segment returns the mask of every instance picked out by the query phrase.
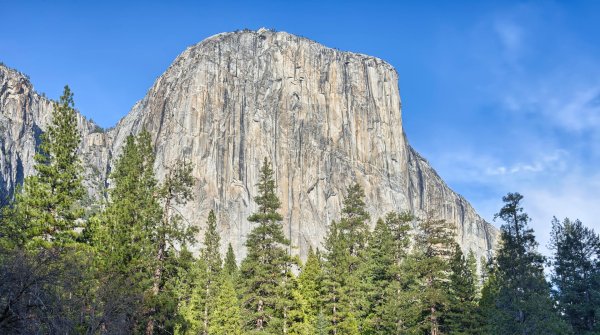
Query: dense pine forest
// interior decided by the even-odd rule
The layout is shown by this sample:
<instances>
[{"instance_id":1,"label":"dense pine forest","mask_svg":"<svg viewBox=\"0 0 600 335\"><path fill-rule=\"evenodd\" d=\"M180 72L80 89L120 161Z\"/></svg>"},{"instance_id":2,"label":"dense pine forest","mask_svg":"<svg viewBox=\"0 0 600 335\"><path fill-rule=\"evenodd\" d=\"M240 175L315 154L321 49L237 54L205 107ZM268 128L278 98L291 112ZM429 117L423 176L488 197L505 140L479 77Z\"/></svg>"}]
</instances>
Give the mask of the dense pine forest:
<instances>
[{"instance_id":1,"label":"dense pine forest","mask_svg":"<svg viewBox=\"0 0 600 335\"><path fill-rule=\"evenodd\" d=\"M550 258L541 255L519 193L507 193L495 217L501 225L501 241L489 259L477 259L472 252L462 250L455 240L453 223L438 219L433 212L419 218L407 212L392 212L381 218L371 218L366 209L364 191L350 179L339 220L331 222L324 244L308 253L306 261L292 255L292 246L284 233L277 188L269 159L265 158L254 198L258 210L246 219L255 227L247 237L245 258L238 262L230 244L223 256L216 213L209 212L203 239L197 241L198 232L176 209L191 200L193 181L190 162L177 162L159 184L153 170L154 154L149 132L130 136L113 169L105 203L87 205L78 148L80 143L72 92L66 86L62 97L55 103L52 124L42 136L35 162L36 174L28 176L9 204L2 208L0 219L0 334L206 334L214 335L259 334L432 334L600 334L600 236L577 220L552 220ZM196 256L190 250L195 243L202 246Z\"/></svg>"}]
</instances>

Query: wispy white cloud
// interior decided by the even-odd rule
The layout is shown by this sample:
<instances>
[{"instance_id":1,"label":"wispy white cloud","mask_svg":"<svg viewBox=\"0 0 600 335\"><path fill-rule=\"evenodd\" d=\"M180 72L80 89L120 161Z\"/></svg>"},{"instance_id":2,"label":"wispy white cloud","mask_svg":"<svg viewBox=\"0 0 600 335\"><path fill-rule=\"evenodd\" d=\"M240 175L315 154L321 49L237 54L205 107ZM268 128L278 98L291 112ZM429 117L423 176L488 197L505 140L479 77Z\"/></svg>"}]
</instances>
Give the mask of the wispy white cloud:
<instances>
[{"instance_id":1,"label":"wispy white cloud","mask_svg":"<svg viewBox=\"0 0 600 335\"><path fill-rule=\"evenodd\" d=\"M521 192L525 195L524 204L532 220L532 226L535 230L542 251L547 252L547 248L551 227L550 223L553 216L560 218L568 217L574 219L579 219L587 226L600 232L600 207L597 203L600 199L600 174L589 175L580 171L573 171L560 177L552 183L533 183L523 186Z\"/></svg>"},{"instance_id":2,"label":"wispy white cloud","mask_svg":"<svg viewBox=\"0 0 600 335\"><path fill-rule=\"evenodd\" d=\"M434 166L440 170L443 177L461 193L469 199L475 208L486 220L491 221L502 205L501 197L509 192L519 192L525 196L524 207L532 220L530 224L535 231L542 252L548 256L550 252L546 247L548 243L551 226L550 222L553 216L561 218L567 217L580 219L588 226L600 232L600 207L597 203L600 199L600 173L590 173L588 168L582 164L580 158L562 149L547 150L545 154L534 156L531 160L501 163L508 157L494 157L474 152L466 152L457 147L454 152L444 155L445 161L441 164ZM494 222L498 227L502 222Z\"/></svg>"},{"instance_id":3,"label":"wispy white cloud","mask_svg":"<svg viewBox=\"0 0 600 335\"><path fill-rule=\"evenodd\" d=\"M541 5L529 3L512 6L503 6L472 24L465 35L458 31L454 41L469 40L458 52L449 47L443 51L451 54L453 62L445 62L448 84L458 86L457 94L469 94L452 112L459 113L466 126L458 124L448 131L441 127L445 139L424 153L441 175L455 190L464 195L484 218L491 221L502 205L501 197L509 192L521 192L525 197L524 208L530 215L542 250L546 252L552 216L577 218L600 232L600 174L597 168L600 164L600 62L597 45L589 45L591 40L567 22L560 5Z\"/></svg>"},{"instance_id":4,"label":"wispy white cloud","mask_svg":"<svg viewBox=\"0 0 600 335\"><path fill-rule=\"evenodd\" d=\"M515 175L524 174L534 174L547 172L549 170L563 170L565 167L565 159L568 155L566 151L562 150L555 150L554 152L537 157L536 161L526 162L521 162L508 166L500 165L502 166L489 166L485 168L485 174L491 176Z\"/></svg>"},{"instance_id":5,"label":"wispy white cloud","mask_svg":"<svg viewBox=\"0 0 600 335\"><path fill-rule=\"evenodd\" d=\"M554 126L567 131L582 131L600 128L600 77L593 82L584 78L562 79L549 76L540 80L542 84L533 83L523 80L512 85L512 90L508 92L501 99L506 109L514 113L519 113L542 116L541 121L550 123Z\"/></svg>"}]
</instances>

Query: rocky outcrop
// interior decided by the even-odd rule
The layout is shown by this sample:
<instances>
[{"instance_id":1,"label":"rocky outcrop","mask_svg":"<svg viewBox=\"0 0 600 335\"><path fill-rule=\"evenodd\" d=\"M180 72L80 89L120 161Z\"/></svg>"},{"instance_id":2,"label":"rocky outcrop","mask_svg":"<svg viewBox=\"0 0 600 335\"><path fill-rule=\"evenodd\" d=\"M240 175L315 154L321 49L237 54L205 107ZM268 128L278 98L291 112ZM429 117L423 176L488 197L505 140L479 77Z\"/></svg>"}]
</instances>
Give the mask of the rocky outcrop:
<instances>
[{"instance_id":1,"label":"rocky outcrop","mask_svg":"<svg viewBox=\"0 0 600 335\"><path fill-rule=\"evenodd\" d=\"M185 50L156 82L143 99L108 133L93 133L93 125L81 118L80 129L84 138L82 148L88 176L98 176L88 183L92 189L104 183L112 157L117 157L127 135L146 129L152 134L157 154L155 170L160 179L179 158L192 162L197 183L194 188L195 200L180 210L188 220L202 228L209 210L214 208L218 212L220 232L224 242L231 242L241 258L244 254L244 241L252 226L246 219L256 208L253 197L263 156L272 160L276 174L285 228L297 253L304 255L310 246L319 247L331 220L338 219L346 188L356 181L365 188L367 205L373 220L392 210L409 210L420 216L429 210L457 225L457 238L463 248L474 250L478 256L487 255L497 239L497 230L478 215L467 201L449 188L428 164L408 144L403 130L397 73L391 65L377 58L328 48L313 41L286 33L262 30L217 34ZM7 81L0 76L0 85L7 86L11 94L0 88L1 125L7 124L12 132L0 135L3 150L0 157L2 171L1 188L7 195L22 176L30 172L36 134L45 126L52 105L34 93L27 80L13 73Z\"/></svg>"},{"instance_id":2,"label":"rocky outcrop","mask_svg":"<svg viewBox=\"0 0 600 335\"><path fill-rule=\"evenodd\" d=\"M27 76L0 64L0 204L6 203L15 190L16 186L22 183L24 177L34 172L34 154L42 133L46 128L52 117L53 103L43 95L38 94L34 89ZM108 163L110 158L110 148L107 135L102 132L97 125L78 114L78 129L82 137L80 153L83 158L85 181L90 197L86 202L91 203L98 199L106 181Z\"/></svg>"}]
</instances>

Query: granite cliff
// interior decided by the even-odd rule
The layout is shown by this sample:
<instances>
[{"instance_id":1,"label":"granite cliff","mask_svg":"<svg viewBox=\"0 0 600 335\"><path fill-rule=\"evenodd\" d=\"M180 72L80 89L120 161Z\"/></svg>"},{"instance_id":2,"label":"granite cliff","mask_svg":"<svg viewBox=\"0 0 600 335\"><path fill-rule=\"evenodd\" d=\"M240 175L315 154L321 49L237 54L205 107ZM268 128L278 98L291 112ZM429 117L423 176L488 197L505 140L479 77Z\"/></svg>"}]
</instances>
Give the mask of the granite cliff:
<instances>
[{"instance_id":1,"label":"granite cliff","mask_svg":"<svg viewBox=\"0 0 600 335\"><path fill-rule=\"evenodd\" d=\"M155 170L159 178L180 158L193 163L196 182L194 189L195 199L181 210L185 218L202 229L209 210L216 209L223 243L231 242L240 258L245 254L244 241L252 226L246 219L256 208L253 198L260 164L265 156L273 161L284 218L284 228L298 254L305 255L309 246L319 247L329 223L338 218L346 187L356 181L365 189L367 205L373 220L392 210L408 210L422 216L426 210L432 210L440 217L456 224L458 241L465 250L472 249L480 256L489 254L498 237L498 230L481 218L464 198L451 190L424 159L408 143L403 130L397 72L392 66L378 58L329 48L308 39L281 32L260 29L216 35L186 49L156 81L149 91L115 127L108 131L99 131L93 123L80 116L79 128L83 138L81 148L87 184L92 200L102 198L111 164L118 155L127 135L146 129L152 134L157 156ZM0 65L0 199L7 199L24 176L32 173L34 147L51 114L52 102L35 92L27 77Z\"/></svg>"}]
</instances>

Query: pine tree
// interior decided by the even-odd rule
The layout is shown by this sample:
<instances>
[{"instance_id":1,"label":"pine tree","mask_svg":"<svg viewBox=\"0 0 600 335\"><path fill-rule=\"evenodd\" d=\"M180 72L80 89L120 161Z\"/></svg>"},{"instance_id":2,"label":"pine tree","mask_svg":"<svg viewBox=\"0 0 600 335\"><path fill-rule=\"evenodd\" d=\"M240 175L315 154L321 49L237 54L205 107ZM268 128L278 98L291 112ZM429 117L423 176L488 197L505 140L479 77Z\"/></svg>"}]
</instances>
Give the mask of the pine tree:
<instances>
[{"instance_id":1,"label":"pine tree","mask_svg":"<svg viewBox=\"0 0 600 335\"><path fill-rule=\"evenodd\" d=\"M501 228L501 244L496 256L492 283L497 287L489 287L483 292L495 294L491 297L483 297L482 300L488 302L484 305L488 310L483 311L486 318L488 332L500 334L567 334L566 326L558 316L554 309L554 305L550 295L550 288L545 279L543 267L545 258L537 252L537 243L532 229L528 227L529 217L523 210L520 203L524 196L517 193L510 193L503 197L505 205L495 217L502 219L504 223Z\"/></svg>"},{"instance_id":2,"label":"pine tree","mask_svg":"<svg viewBox=\"0 0 600 335\"><path fill-rule=\"evenodd\" d=\"M342 302L346 301L344 289L348 259L348 254L338 229L338 223L334 220L330 225L323 245L325 250L325 258L323 276L323 288L324 292L323 299L324 310L322 311L327 321L328 325L327 329L329 333L334 335L341 334L339 330L339 325L347 312L347 308Z\"/></svg>"},{"instance_id":3,"label":"pine tree","mask_svg":"<svg viewBox=\"0 0 600 335\"><path fill-rule=\"evenodd\" d=\"M289 287L285 284L289 275L289 267L291 260L286 248L291 244L284 236L281 222L283 218L277 211L281 205L276 193L276 186L270 162L265 158L260 173L258 188L258 194L254 199L258 206L258 211L252 214L247 220L258 224L247 237L246 246L249 252L241 265L240 273L243 290L243 304L247 313L246 322L246 327L248 331L252 330L269 334L277 334L284 333L287 326L286 311L287 303L285 290Z\"/></svg>"},{"instance_id":4,"label":"pine tree","mask_svg":"<svg viewBox=\"0 0 600 335\"><path fill-rule=\"evenodd\" d=\"M317 315L315 323L315 335L325 335L329 334L328 329L328 322L326 317L322 311L320 311Z\"/></svg>"},{"instance_id":5,"label":"pine tree","mask_svg":"<svg viewBox=\"0 0 600 335\"><path fill-rule=\"evenodd\" d=\"M456 243L453 257L450 262L450 267L451 271L450 278L450 301L448 311L445 322L446 326L445 328L449 334L465 335L472 334L476 335L481 333L481 327L477 309L477 290L476 286L477 280L475 255L470 250L468 258L465 258L459 245Z\"/></svg>"},{"instance_id":6,"label":"pine tree","mask_svg":"<svg viewBox=\"0 0 600 335\"><path fill-rule=\"evenodd\" d=\"M201 286L204 291L203 322L203 334L208 334L209 323L209 317L211 306L211 301L213 301L216 289L217 282L215 280L220 276L222 262L220 252L220 237L217 230L216 216L213 210L210 210L207 222L207 229L204 238L204 246L201 252L201 257L206 265L206 274L205 279Z\"/></svg>"},{"instance_id":7,"label":"pine tree","mask_svg":"<svg viewBox=\"0 0 600 335\"><path fill-rule=\"evenodd\" d=\"M131 304L124 307L122 319L130 320L139 333L144 330L148 305L144 306L141 300L153 287L154 258L156 247L156 228L160 223L162 216L161 206L155 196L157 192L157 183L153 171L154 157L148 133L142 133L139 137L128 136L122 153L116 162L111 175L111 185L108 202L104 211L101 215L95 239L96 245L100 252L101 290L110 292L110 296L102 297L106 306L119 297L131 297Z\"/></svg>"},{"instance_id":8,"label":"pine tree","mask_svg":"<svg viewBox=\"0 0 600 335\"><path fill-rule=\"evenodd\" d=\"M551 263L553 267L552 282L556 290L555 295L557 299L560 313L576 334L600 334L600 237L592 230L586 227L578 220L572 221L566 218L561 222L554 218L552 222L552 227L550 248L554 253Z\"/></svg>"},{"instance_id":9,"label":"pine tree","mask_svg":"<svg viewBox=\"0 0 600 335\"><path fill-rule=\"evenodd\" d=\"M169 169L164 181L157 189L158 200L162 203L162 217L159 224L152 228L151 236L156 245L156 253L154 257L154 269L152 289L152 294L158 302L164 305L166 301L170 299L169 293L165 291L166 286L165 283L169 278L164 278L164 272L167 260L167 252L175 250L174 247L194 243L194 236L197 231L195 227L190 227L182 223L183 219L179 212L173 213L176 206L185 204L192 199L192 194L191 189L194 181L191 175L192 168L190 164L178 161ZM150 335L154 333L156 315L151 314L157 314L157 309L154 305L151 309L146 328L146 334ZM144 142L137 142L147 147L148 152L154 154L150 143L149 134L145 131L139 138ZM163 292L164 297L157 297ZM164 315L160 317L165 319Z\"/></svg>"},{"instance_id":10,"label":"pine tree","mask_svg":"<svg viewBox=\"0 0 600 335\"><path fill-rule=\"evenodd\" d=\"M322 287L321 282L323 274L321 261L318 255L313 251L312 246L309 250L306 261L298 277L298 285L299 293L304 300L306 305L306 312L309 324L316 325L316 319L321 309L321 299Z\"/></svg>"},{"instance_id":11,"label":"pine tree","mask_svg":"<svg viewBox=\"0 0 600 335\"><path fill-rule=\"evenodd\" d=\"M393 250L389 251L385 251L389 242L381 243L377 242L381 247L371 244L369 248L378 248L379 255L388 254L392 256L393 264L386 271L390 279L389 283L381 282L386 287L378 289L378 296L383 297L378 303L377 300L372 301L373 305L371 320L378 320L377 326L372 332L375 334L399 334L403 332L406 324L410 323L403 316L406 310L403 302L410 300L412 298L407 296L405 290L407 289L411 273L404 273L408 269L407 264L408 251L410 246L410 223L415 219L413 215L406 212L401 213L391 212L385 216L385 222L387 229L390 233L393 245ZM378 240L386 240L385 231L380 228L378 234L374 231L373 235L379 235ZM383 267L379 265L380 273L382 273ZM385 259L383 255L379 257Z\"/></svg>"},{"instance_id":12,"label":"pine tree","mask_svg":"<svg viewBox=\"0 0 600 335\"><path fill-rule=\"evenodd\" d=\"M95 241L100 251L105 285L118 285L111 289L124 295L144 296L142 303L131 307L130 319L135 321L139 332L154 333L157 322L161 333L175 326L170 323L170 315L176 314L175 286L179 254L175 247L185 248L187 244L193 242L194 229L188 227L177 213L172 212L173 206L184 204L191 196L189 189L191 181L189 164L179 164L168 173L162 185L158 185L153 171L154 155L149 133L144 131L136 137L130 135L111 175L112 187L109 191L109 199L105 210L100 217L101 224L97 229Z\"/></svg>"},{"instance_id":13,"label":"pine tree","mask_svg":"<svg viewBox=\"0 0 600 335\"><path fill-rule=\"evenodd\" d=\"M409 256L403 270L407 277L404 286L404 299L401 315L401 321L404 328L410 332L419 332L433 335L442 334L443 320L450 301L448 286L450 271L449 261L452 255L454 243L454 237L450 225L443 220L436 220L430 211L425 219L419 221L419 228L416 234L413 254Z\"/></svg>"},{"instance_id":14,"label":"pine tree","mask_svg":"<svg viewBox=\"0 0 600 335\"><path fill-rule=\"evenodd\" d=\"M238 270L235 256L233 248L231 244L229 242L227 252L225 258L223 269L224 273L234 278L237 276L237 272Z\"/></svg>"},{"instance_id":15,"label":"pine tree","mask_svg":"<svg viewBox=\"0 0 600 335\"><path fill-rule=\"evenodd\" d=\"M366 315L368 303L360 274L359 268L365 260L364 250L369 237L369 229L368 222L370 218L364 202L364 192L359 184L354 184L349 187L347 195L343 203L342 216L339 222L332 222L324 243L326 263L324 269L324 286L327 293L325 297L325 314L329 317L330 325L330 332L334 334L340 334L352 331L355 323L361 328L360 322L356 319L363 320ZM345 320L352 315L353 320Z\"/></svg>"},{"instance_id":16,"label":"pine tree","mask_svg":"<svg viewBox=\"0 0 600 335\"><path fill-rule=\"evenodd\" d=\"M162 214L161 207L155 196L157 192L157 183L153 172L154 156L150 143L149 134L143 133L138 137L128 136L122 153L116 163L110 177L112 186L109 190L109 201L103 214L99 245L103 250L107 269L124 275L133 274L139 274L146 278L151 260L147 251L152 249L155 233L155 228L161 220Z\"/></svg>"},{"instance_id":17,"label":"pine tree","mask_svg":"<svg viewBox=\"0 0 600 335\"><path fill-rule=\"evenodd\" d=\"M204 284L207 280L208 268L203 258L199 258L194 260L187 279L189 283L184 287L186 292L183 292L181 301L179 302L178 313L183 320L177 328L177 334L182 335L194 335L202 333L205 325L204 311L204 307L207 303Z\"/></svg>"},{"instance_id":18,"label":"pine tree","mask_svg":"<svg viewBox=\"0 0 600 335\"><path fill-rule=\"evenodd\" d=\"M389 307L389 299L396 299L397 297L391 290L391 285L396 278L395 242L388 225L382 219L378 219L367 248L367 260L363 262L361 267L362 277L366 279L363 284L369 303L366 320L364 327L364 332L370 334L389 334L394 328L395 322L386 319L386 312Z\"/></svg>"},{"instance_id":19,"label":"pine tree","mask_svg":"<svg viewBox=\"0 0 600 335\"><path fill-rule=\"evenodd\" d=\"M66 86L58 102L54 102L51 122L46 132L42 134L39 148L34 157L36 174L26 178L22 190L16 194L12 206L6 209L3 215L5 222L1 227L0 236L5 236L5 241L13 245L48 245L52 244L63 245L75 242L78 237L75 229L78 225L78 219L82 217L83 211L79 205L85 194L81 174L82 170L78 153L78 147L81 141L81 137L77 128L77 115L74 108L73 92Z\"/></svg>"},{"instance_id":20,"label":"pine tree","mask_svg":"<svg viewBox=\"0 0 600 335\"><path fill-rule=\"evenodd\" d=\"M285 283L289 287L283 292L290 292L287 298L288 303L287 316L289 327L287 330L287 334L294 335L312 335L315 333L313 313L307 299L303 294L304 290L300 286L298 279L291 275Z\"/></svg>"},{"instance_id":21,"label":"pine tree","mask_svg":"<svg viewBox=\"0 0 600 335\"><path fill-rule=\"evenodd\" d=\"M211 312L209 319L210 323L208 333L212 335L239 335L244 334L242 327L242 317L238 299L231 277L227 275L221 275L220 284L218 288L218 293L215 300L214 308Z\"/></svg>"},{"instance_id":22,"label":"pine tree","mask_svg":"<svg viewBox=\"0 0 600 335\"><path fill-rule=\"evenodd\" d=\"M410 232L411 228L410 223L415 220L415 216L408 212L391 212L387 214L386 213L385 222L392 237L394 247L393 256L396 266L400 265L407 255L410 243Z\"/></svg>"}]
</instances>

